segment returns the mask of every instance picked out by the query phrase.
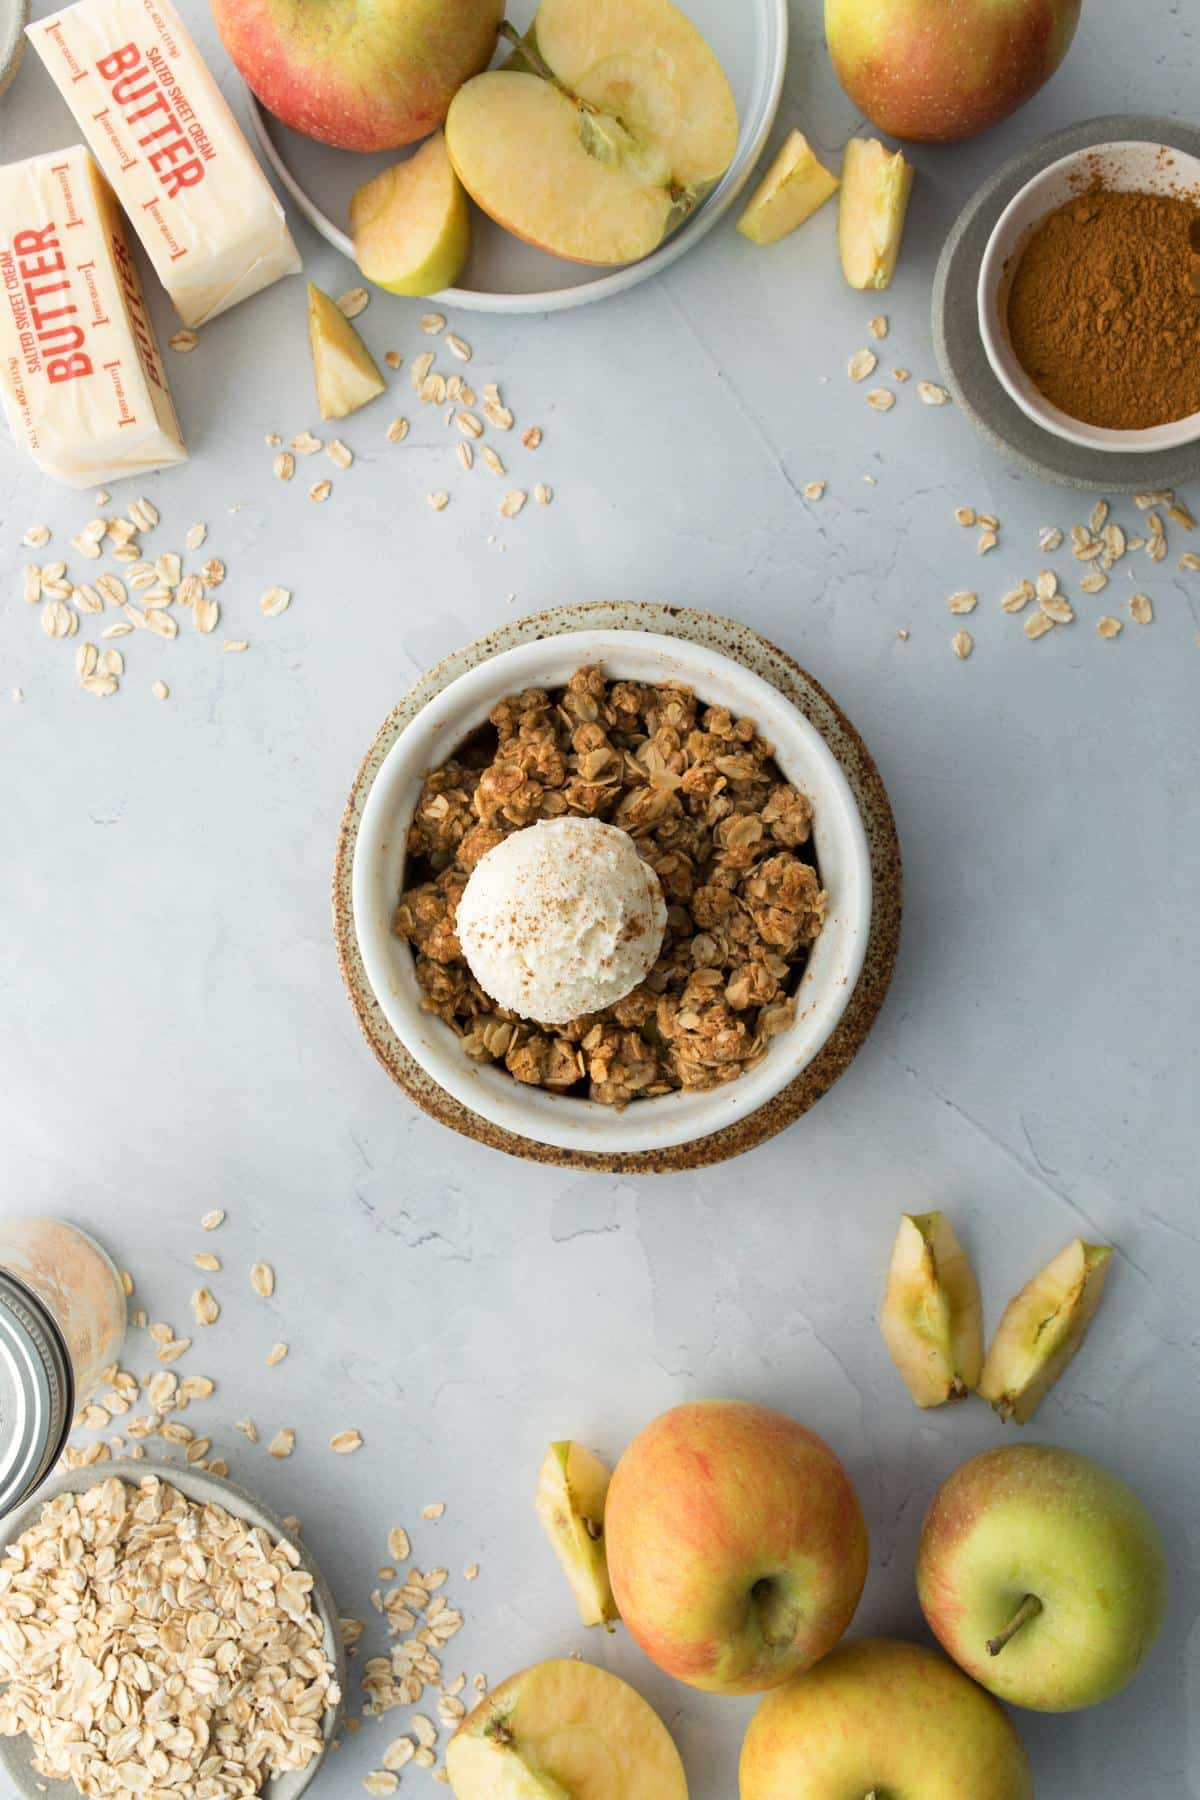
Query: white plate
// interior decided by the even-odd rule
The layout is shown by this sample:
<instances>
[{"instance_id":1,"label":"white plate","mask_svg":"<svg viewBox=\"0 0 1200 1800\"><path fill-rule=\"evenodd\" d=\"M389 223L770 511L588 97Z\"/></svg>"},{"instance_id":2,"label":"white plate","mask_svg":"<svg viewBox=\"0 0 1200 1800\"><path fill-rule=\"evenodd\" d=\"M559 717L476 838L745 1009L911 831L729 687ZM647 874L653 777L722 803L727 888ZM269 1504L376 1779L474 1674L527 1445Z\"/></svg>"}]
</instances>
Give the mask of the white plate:
<instances>
[{"instance_id":1,"label":"white plate","mask_svg":"<svg viewBox=\"0 0 1200 1800\"><path fill-rule=\"evenodd\" d=\"M564 309L622 292L672 264L713 227L747 183L772 127L782 91L788 40L787 0L684 0L683 8L714 49L730 81L739 113L739 140L735 157L724 177L688 219L660 248L638 262L611 270L568 262L522 242L473 207L472 247L461 285L429 297L448 307L495 313L533 313ZM247 89L251 123L257 139L274 172L305 218L327 241L353 261L352 245L344 227L352 191L405 152L367 155L335 150L295 134L267 115ZM536 9L531 0L522 0L508 9L514 24L523 31Z\"/></svg>"}]
</instances>

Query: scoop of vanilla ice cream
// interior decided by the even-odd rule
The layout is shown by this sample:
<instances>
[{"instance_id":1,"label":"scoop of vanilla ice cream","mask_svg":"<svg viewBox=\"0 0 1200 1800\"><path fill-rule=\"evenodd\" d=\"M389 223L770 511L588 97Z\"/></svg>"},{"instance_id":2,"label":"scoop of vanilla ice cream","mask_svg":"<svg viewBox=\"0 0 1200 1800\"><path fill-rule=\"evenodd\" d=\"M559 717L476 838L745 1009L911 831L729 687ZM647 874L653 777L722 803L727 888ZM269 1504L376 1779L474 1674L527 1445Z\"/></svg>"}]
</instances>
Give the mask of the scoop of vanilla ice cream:
<instances>
[{"instance_id":1,"label":"scoop of vanilla ice cream","mask_svg":"<svg viewBox=\"0 0 1200 1800\"><path fill-rule=\"evenodd\" d=\"M627 832L592 818L571 817L539 822L513 833L485 854L472 872L456 912L457 935L473 975L488 995L504 1008L541 1024L560 1024L611 1005L635 988L655 963L666 931L667 909L656 873L640 858Z\"/></svg>"}]
</instances>

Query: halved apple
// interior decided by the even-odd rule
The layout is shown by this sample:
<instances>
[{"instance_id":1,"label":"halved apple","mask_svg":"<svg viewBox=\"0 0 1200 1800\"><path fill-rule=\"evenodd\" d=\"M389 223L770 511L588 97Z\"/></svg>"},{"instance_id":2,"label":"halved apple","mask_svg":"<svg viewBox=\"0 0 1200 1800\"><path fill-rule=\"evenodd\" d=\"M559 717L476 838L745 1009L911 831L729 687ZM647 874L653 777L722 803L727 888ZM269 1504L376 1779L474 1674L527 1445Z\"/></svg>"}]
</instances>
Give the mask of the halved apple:
<instances>
[{"instance_id":1,"label":"halved apple","mask_svg":"<svg viewBox=\"0 0 1200 1800\"><path fill-rule=\"evenodd\" d=\"M979 1382L983 1354L981 1300L975 1273L950 1224L941 1211L903 1216L894 1246L880 1321L881 1331L890 1354L918 1407L932 1407L963 1396Z\"/></svg>"},{"instance_id":2,"label":"halved apple","mask_svg":"<svg viewBox=\"0 0 1200 1800\"><path fill-rule=\"evenodd\" d=\"M1091 1245L1076 1237L1009 1302L986 1356L977 1390L1003 1418L1025 1424L1080 1347L1100 1301L1112 1252L1109 1246Z\"/></svg>"},{"instance_id":3,"label":"halved apple","mask_svg":"<svg viewBox=\"0 0 1200 1800\"><path fill-rule=\"evenodd\" d=\"M389 167L354 192L350 204L350 220L356 260L363 275L387 291L404 295L429 295L455 283L468 254L470 232L467 196L450 163L442 130L431 135L410 158Z\"/></svg>"},{"instance_id":4,"label":"halved apple","mask_svg":"<svg viewBox=\"0 0 1200 1800\"><path fill-rule=\"evenodd\" d=\"M386 383L359 334L327 295L310 283L307 288L310 346L320 415L324 419L345 417L384 391Z\"/></svg>"},{"instance_id":5,"label":"halved apple","mask_svg":"<svg viewBox=\"0 0 1200 1800\"><path fill-rule=\"evenodd\" d=\"M561 1441L551 1444L540 1469L534 1507L571 1586L585 1626L609 1623L619 1617L608 1576L603 1526L604 1510L611 1472L594 1453L574 1441Z\"/></svg>"},{"instance_id":6,"label":"halved apple","mask_svg":"<svg viewBox=\"0 0 1200 1800\"><path fill-rule=\"evenodd\" d=\"M915 171L899 151L889 153L877 139L850 139L844 155L839 213L839 246L844 276L851 287L858 289L886 289L890 284L896 265Z\"/></svg>"},{"instance_id":7,"label":"halved apple","mask_svg":"<svg viewBox=\"0 0 1200 1800\"><path fill-rule=\"evenodd\" d=\"M803 133L794 129L789 134L738 220L737 229L752 242L763 246L778 241L807 220L839 187L839 179L818 160Z\"/></svg>"},{"instance_id":8,"label":"halved apple","mask_svg":"<svg viewBox=\"0 0 1200 1800\"><path fill-rule=\"evenodd\" d=\"M630 262L651 252L728 169L737 145L737 111L727 79L706 40L669 0L543 0L530 33L520 45L522 66L486 72L466 83L452 101L445 128L450 159L464 186L483 210L517 236L570 260L601 265Z\"/></svg>"},{"instance_id":9,"label":"halved apple","mask_svg":"<svg viewBox=\"0 0 1200 1800\"><path fill-rule=\"evenodd\" d=\"M535 1665L501 1683L465 1720L447 1746L446 1769L456 1800L687 1800L687 1787L681 1759L665 1726L642 1697L618 1677L578 1660L552 1660Z\"/></svg>"}]
</instances>

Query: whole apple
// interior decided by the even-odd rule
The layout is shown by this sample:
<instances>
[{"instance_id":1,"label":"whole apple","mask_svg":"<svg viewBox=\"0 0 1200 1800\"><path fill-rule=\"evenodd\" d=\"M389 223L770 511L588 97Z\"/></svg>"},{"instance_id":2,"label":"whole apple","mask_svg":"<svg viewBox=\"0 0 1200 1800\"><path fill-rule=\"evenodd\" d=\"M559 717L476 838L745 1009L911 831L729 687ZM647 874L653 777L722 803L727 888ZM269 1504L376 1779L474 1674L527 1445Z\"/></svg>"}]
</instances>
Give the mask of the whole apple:
<instances>
[{"instance_id":1,"label":"whole apple","mask_svg":"<svg viewBox=\"0 0 1200 1800\"><path fill-rule=\"evenodd\" d=\"M1025 102L1056 72L1072 42L1080 16L1081 0L825 0L826 37L836 72L848 95L877 128L902 139L943 143L970 136L1005 118Z\"/></svg>"},{"instance_id":2,"label":"whole apple","mask_svg":"<svg viewBox=\"0 0 1200 1800\"><path fill-rule=\"evenodd\" d=\"M1087 1707L1116 1693L1136 1672L1160 1629L1166 1603L1167 1569L1161 1537L1145 1506L1121 1480L1083 1455L1050 1446L1022 1445L986 1451L955 1470L935 1495L923 1526L916 1571L919 1600L931 1628L958 1665L1005 1701L1053 1713Z\"/></svg>"},{"instance_id":3,"label":"whole apple","mask_svg":"<svg viewBox=\"0 0 1200 1800\"><path fill-rule=\"evenodd\" d=\"M442 124L456 90L491 60L504 10L503 0L304 0L212 0L212 10L223 44L243 77L267 110L295 131L338 148L367 152L394 148L423 138Z\"/></svg>"},{"instance_id":4,"label":"whole apple","mask_svg":"<svg viewBox=\"0 0 1200 1800\"><path fill-rule=\"evenodd\" d=\"M1032 1774L1024 1748L1001 1708L940 1654L911 1642L866 1639L838 1646L814 1668L771 1693L760 1705L747 1732L739 1764L740 1800L870 1800L870 1796L918 1796L930 1800L1033 1800Z\"/></svg>"},{"instance_id":5,"label":"whole apple","mask_svg":"<svg viewBox=\"0 0 1200 1800\"><path fill-rule=\"evenodd\" d=\"M755 1693L776 1686L818 1660L839 1640L851 1621L865 1581L868 1552L867 1531L853 1487L839 1459L819 1437L789 1417L759 1405L711 1399L678 1407L657 1418L634 1439L619 1462L608 1491L604 1522L610 1578L620 1614L637 1643L664 1670L694 1687L725 1694Z\"/></svg>"}]
</instances>

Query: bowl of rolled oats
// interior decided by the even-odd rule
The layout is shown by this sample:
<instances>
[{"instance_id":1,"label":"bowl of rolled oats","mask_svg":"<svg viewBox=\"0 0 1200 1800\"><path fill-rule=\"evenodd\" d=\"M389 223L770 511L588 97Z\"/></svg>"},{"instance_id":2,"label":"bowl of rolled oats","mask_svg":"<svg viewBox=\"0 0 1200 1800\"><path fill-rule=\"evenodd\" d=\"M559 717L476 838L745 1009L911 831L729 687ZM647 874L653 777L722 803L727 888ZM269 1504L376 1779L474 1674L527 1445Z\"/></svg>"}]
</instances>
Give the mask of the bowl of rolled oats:
<instances>
[{"instance_id":1,"label":"bowl of rolled oats","mask_svg":"<svg viewBox=\"0 0 1200 1800\"><path fill-rule=\"evenodd\" d=\"M863 819L842 767L816 727L773 684L707 644L629 628L542 638L494 656L453 679L404 726L375 773L354 845L351 888L354 929L366 974L382 1013L408 1053L447 1094L502 1131L567 1150L625 1154L690 1144L749 1116L775 1098L822 1050L844 1014L863 966L872 915L872 867ZM660 893L665 922L658 956L638 984L611 1004L570 1019L528 1019L481 984L459 936L459 907L473 877L519 832L547 833L565 821L586 821L628 834Z\"/></svg>"},{"instance_id":2,"label":"bowl of rolled oats","mask_svg":"<svg viewBox=\"0 0 1200 1800\"><path fill-rule=\"evenodd\" d=\"M193 1468L127 1463L61 1473L32 1502L5 1521L0 1557L0 1764L14 1789L33 1800L50 1793L121 1796L169 1792L204 1800L238 1800L261 1792L272 1800L297 1800L315 1774L337 1726L344 1683L344 1653L333 1599L309 1556L286 1526L233 1484Z\"/></svg>"}]
</instances>

